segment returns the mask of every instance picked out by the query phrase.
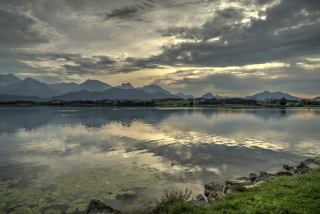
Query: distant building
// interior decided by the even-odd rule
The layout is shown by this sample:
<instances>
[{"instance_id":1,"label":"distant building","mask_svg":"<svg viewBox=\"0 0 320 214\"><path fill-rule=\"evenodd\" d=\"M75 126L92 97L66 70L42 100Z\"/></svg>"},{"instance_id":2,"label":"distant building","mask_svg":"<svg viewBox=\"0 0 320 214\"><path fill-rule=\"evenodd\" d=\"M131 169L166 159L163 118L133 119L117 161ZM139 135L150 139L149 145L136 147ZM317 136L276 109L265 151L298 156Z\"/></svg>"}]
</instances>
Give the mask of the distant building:
<instances>
[{"instance_id":1,"label":"distant building","mask_svg":"<svg viewBox=\"0 0 320 214\"><path fill-rule=\"evenodd\" d=\"M54 104L59 104L63 102L64 101L58 100L52 100L51 103Z\"/></svg>"}]
</instances>

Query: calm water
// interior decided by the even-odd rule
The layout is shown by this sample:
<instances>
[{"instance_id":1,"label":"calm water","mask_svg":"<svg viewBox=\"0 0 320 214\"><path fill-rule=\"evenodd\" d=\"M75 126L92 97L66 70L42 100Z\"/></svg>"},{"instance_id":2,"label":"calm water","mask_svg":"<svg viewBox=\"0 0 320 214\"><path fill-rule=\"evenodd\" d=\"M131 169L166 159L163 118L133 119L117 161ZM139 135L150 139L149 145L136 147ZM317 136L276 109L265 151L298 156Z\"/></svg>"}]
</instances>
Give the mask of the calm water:
<instances>
[{"instance_id":1,"label":"calm water","mask_svg":"<svg viewBox=\"0 0 320 214\"><path fill-rule=\"evenodd\" d=\"M154 198L159 198L164 189L174 188L183 190L187 187L195 193L203 193L203 184L213 181L221 181L247 175L252 172L258 173L262 171L275 172L280 171L282 164L296 165L306 158L320 155L320 109L298 108L279 109L249 108L240 109L224 108L87 108L73 107L66 108L56 107L48 107L14 108L0 107L0 176L3 180L12 179L22 179L21 186L33 183L44 186L57 176L57 170L68 171L79 168L79 164L83 163L93 168L97 163L103 166L112 166L120 164L128 166L135 162L139 164L148 164L159 169L164 172L169 172L168 180L171 184L154 190L146 189L140 190L134 195L118 197L116 201L108 201L108 205L125 213L136 211L149 206Z\"/></svg>"}]
</instances>

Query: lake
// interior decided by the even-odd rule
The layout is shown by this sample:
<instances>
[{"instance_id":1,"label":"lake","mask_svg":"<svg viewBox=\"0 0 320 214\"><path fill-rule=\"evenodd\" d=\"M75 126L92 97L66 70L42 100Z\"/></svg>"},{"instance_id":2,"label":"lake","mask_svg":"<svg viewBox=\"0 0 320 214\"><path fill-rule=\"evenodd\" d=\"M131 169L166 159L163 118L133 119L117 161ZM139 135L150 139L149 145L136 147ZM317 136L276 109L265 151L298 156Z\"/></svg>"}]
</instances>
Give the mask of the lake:
<instances>
[{"instance_id":1,"label":"lake","mask_svg":"<svg viewBox=\"0 0 320 214\"><path fill-rule=\"evenodd\" d=\"M151 206L154 198L160 198L164 189L183 190L188 187L194 194L203 193L205 183L213 181L223 181L263 171L274 173L282 170L282 164L295 165L306 158L320 155L320 108L314 108L197 108L125 108L81 107L0 107L0 177L4 180L20 179L18 186L22 188L32 183L44 187L49 186L51 180L59 176L56 171L68 171L92 167L111 167L117 165L130 166L135 162L141 165L146 164L166 173L169 184L153 189L141 188L135 190L136 194L117 196L117 200L107 200L106 204L125 213L138 212Z\"/></svg>"}]
</instances>

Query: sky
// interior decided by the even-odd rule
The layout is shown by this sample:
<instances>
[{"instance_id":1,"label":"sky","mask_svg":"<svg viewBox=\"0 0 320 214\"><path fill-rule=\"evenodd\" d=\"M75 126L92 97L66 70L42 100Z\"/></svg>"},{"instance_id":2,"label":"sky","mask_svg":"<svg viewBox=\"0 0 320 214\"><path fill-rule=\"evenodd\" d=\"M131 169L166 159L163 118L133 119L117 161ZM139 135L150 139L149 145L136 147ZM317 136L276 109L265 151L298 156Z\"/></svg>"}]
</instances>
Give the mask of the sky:
<instances>
[{"instance_id":1,"label":"sky","mask_svg":"<svg viewBox=\"0 0 320 214\"><path fill-rule=\"evenodd\" d=\"M284 92L301 97L312 98L320 95L320 0L145 0L0 0L0 74L14 74L22 79L29 77L48 83L69 82L81 83L88 79L96 79L114 86L129 82L135 87L156 84L173 93L181 92L198 96L208 92L226 96L247 96L266 90Z\"/></svg>"}]
</instances>

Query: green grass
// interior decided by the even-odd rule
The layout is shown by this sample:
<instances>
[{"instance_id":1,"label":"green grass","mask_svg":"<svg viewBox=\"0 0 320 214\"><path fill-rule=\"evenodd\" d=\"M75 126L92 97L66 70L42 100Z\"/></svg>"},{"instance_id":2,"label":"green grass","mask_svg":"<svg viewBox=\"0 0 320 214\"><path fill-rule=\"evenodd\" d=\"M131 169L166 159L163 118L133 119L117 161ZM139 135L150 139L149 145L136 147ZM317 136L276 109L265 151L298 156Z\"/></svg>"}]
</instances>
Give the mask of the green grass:
<instances>
[{"instance_id":1,"label":"green grass","mask_svg":"<svg viewBox=\"0 0 320 214\"><path fill-rule=\"evenodd\" d=\"M276 179L266 181L259 186L248 190L225 196L223 200L206 208L196 208L185 202L185 200L178 200L172 203L166 204L161 213L175 214L186 213L197 213L201 214L206 213L266 213L285 213L289 214L297 213L316 214L320 213L320 167L312 172L303 175L299 175L293 178L285 176L282 176Z\"/></svg>"},{"instance_id":2,"label":"green grass","mask_svg":"<svg viewBox=\"0 0 320 214\"><path fill-rule=\"evenodd\" d=\"M171 210L180 211L180 213L185 211L192 210L193 207L191 205L189 206L185 201L189 200L192 193L192 191L188 191L188 188L184 191L185 192L172 190L173 191L164 190L164 194L160 200L155 200L156 205L154 209L152 209L156 212L171 213ZM186 210L185 207L188 207ZM182 204L182 206L179 205Z\"/></svg>"}]
</instances>

